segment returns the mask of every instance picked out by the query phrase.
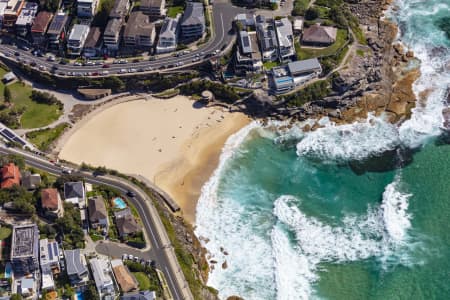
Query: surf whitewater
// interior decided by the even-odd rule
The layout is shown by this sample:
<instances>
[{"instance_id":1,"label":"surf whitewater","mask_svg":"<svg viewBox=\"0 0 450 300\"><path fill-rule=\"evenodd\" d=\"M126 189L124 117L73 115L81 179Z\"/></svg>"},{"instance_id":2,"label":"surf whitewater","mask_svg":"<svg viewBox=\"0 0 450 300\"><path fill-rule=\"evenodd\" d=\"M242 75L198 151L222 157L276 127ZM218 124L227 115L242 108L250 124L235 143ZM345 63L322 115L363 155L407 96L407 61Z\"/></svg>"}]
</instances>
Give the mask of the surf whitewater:
<instances>
[{"instance_id":1,"label":"surf whitewater","mask_svg":"<svg viewBox=\"0 0 450 300\"><path fill-rule=\"evenodd\" d=\"M204 245L209 250L212 269L208 284L219 290L220 299L236 294L246 299L300 299L321 298L344 299L374 299L423 297L443 298L450 293L448 281L450 246L447 220L444 216L450 214L450 190L445 180L450 174L450 146L440 141L446 90L450 83L448 68L450 58L448 34L444 30L449 23L450 0L405 0L396 2L398 9L390 15L398 23L400 30L399 39L413 50L420 62L421 76L414 85L416 96L426 91L426 101L418 102L409 119L398 126L385 122L382 117L369 116L367 120L347 125L337 125L324 118L320 122L324 127L308 133L301 132L302 123L285 131L275 124L265 127L255 121L230 138L223 150L218 168L203 188L197 207L196 234L208 241Z\"/></svg>"}]
</instances>

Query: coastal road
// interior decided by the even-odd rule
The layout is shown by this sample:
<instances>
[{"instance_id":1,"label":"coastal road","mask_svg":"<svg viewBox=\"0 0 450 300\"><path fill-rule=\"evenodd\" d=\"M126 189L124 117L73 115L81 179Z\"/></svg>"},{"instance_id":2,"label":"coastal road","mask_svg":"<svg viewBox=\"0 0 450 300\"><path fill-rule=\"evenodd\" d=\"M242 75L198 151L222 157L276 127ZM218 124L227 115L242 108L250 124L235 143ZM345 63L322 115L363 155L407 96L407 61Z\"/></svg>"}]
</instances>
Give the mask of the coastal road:
<instances>
[{"instance_id":1,"label":"coastal road","mask_svg":"<svg viewBox=\"0 0 450 300\"><path fill-rule=\"evenodd\" d=\"M193 299L192 294L181 270L172 246L156 209L153 205L152 200L148 197L146 193L136 186L125 180L120 178L109 176L94 176L86 172L78 172L74 175L81 175L85 181L92 184L109 186L114 188L125 194L129 191L135 192L136 196L129 199L136 208L143 223L146 235L150 244L150 248L142 258L148 257L155 260L159 269L163 272L172 295L173 299ZM63 175L63 168L55 165L43 158L24 151L0 146L0 154L14 154L22 156L25 160L26 164L54 175ZM109 250L106 244L102 246L106 249L104 254L119 257L127 251L126 246L122 252L120 247L113 246ZM100 250L103 248L97 246Z\"/></svg>"},{"instance_id":2,"label":"coastal road","mask_svg":"<svg viewBox=\"0 0 450 300\"><path fill-rule=\"evenodd\" d=\"M231 41L233 36L231 32L233 19L237 14L245 11L245 9L233 6L227 1L218 1L212 5L212 18L211 22L213 29L210 40L196 49L187 54L178 57L174 57L169 55L159 55L153 60L145 60L137 62L129 62L125 64L108 64L110 68L105 68L101 65L89 66L76 66L72 64L63 65L56 62L48 61L46 57L41 57L33 56L31 52L6 43L0 44L0 53L3 58L14 61L19 61L29 66L32 62L36 63L35 68L41 67L42 71L49 71L54 70L55 75L60 76L67 76L70 74L74 76L88 76L88 74L99 74L95 76L101 76L103 71L108 71L110 76L111 74L124 75L131 75L131 73L125 73L121 74L121 70L135 69L133 73L144 72L154 72L179 68L184 68L190 65L195 65L212 58L207 55L212 55L217 51L221 52ZM182 66L176 66L177 63L182 63ZM200 59L194 63L194 59Z\"/></svg>"}]
</instances>

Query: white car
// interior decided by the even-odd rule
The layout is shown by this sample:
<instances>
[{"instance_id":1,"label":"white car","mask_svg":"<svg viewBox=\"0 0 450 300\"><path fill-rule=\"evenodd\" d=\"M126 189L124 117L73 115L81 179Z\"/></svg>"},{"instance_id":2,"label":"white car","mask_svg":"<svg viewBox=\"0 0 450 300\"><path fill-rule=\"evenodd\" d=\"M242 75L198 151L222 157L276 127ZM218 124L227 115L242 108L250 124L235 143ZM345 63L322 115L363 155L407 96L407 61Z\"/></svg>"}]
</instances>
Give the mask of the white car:
<instances>
[{"instance_id":1,"label":"white car","mask_svg":"<svg viewBox=\"0 0 450 300\"><path fill-rule=\"evenodd\" d=\"M54 56L49 56L48 59L48 61L54 62L56 60Z\"/></svg>"},{"instance_id":2,"label":"white car","mask_svg":"<svg viewBox=\"0 0 450 300\"><path fill-rule=\"evenodd\" d=\"M72 65L77 66L82 66L82 63L80 62L74 62L74 64Z\"/></svg>"},{"instance_id":3,"label":"white car","mask_svg":"<svg viewBox=\"0 0 450 300\"><path fill-rule=\"evenodd\" d=\"M120 69L118 73L121 74L127 73L127 70L125 69L121 69L121 71Z\"/></svg>"},{"instance_id":4,"label":"white car","mask_svg":"<svg viewBox=\"0 0 450 300\"><path fill-rule=\"evenodd\" d=\"M102 70L102 75L108 75L109 73L109 71L105 71L107 70L103 71Z\"/></svg>"}]
</instances>

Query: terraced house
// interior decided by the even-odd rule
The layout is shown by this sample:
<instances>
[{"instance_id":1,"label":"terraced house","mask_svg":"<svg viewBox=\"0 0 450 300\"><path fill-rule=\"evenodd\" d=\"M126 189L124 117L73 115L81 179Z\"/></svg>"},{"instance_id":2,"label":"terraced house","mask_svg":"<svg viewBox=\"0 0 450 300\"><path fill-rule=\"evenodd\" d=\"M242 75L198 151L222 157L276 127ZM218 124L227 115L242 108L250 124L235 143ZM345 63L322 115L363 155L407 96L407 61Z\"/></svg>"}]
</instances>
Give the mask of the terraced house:
<instances>
[{"instance_id":1,"label":"terraced house","mask_svg":"<svg viewBox=\"0 0 450 300\"><path fill-rule=\"evenodd\" d=\"M154 24L149 21L149 17L140 11L131 12L128 22L125 27L123 39L124 46L133 48L149 49L153 47L156 35Z\"/></svg>"},{"instance_id":2,"label":"terraced house","mask_svg":"<svg viewBox=\"0 0 450 300\"><path fill-rule=\"evenodd\" d=\"M177 46L179 32L178 27L180 17L180 13L175 18L171 18L167 17L164 21L160 31L158 43L156 49L156 53L165 53L175 51Z\"/></svg>"},{"instance_id":3,"label":"terraced house","mask_svg":"<svg viewBox=\"0 0 450 300\"><path fill-rule=\"evenodd\" d=\"M34 19L37 13L38 7L39 6L35 3L31 2L26 2L26 3L19 16L15 24L15 27L16 35L20 37L25 37L30 31L33 24Z\"/></svg>"}]
</instances>

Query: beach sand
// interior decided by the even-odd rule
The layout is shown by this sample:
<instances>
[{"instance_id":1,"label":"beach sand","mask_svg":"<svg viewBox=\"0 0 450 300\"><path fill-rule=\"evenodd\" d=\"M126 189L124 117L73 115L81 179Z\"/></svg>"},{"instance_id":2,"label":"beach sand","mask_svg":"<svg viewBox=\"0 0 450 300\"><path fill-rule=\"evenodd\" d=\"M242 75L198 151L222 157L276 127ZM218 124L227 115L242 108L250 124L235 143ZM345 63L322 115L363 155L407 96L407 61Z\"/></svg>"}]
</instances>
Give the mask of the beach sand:
<instances>
[{"instance_id":1,"label":"beach sand","mask_svg":"<svg viewBox=\"0 0 450 300\"><path fill-rule=\"evenodd\" d=\"M59 154L59 158L74 162L79 164L83 162L96 166L103 166L129 174L139 174L151 181L168 193L181 207L183 215L188 222L194 224L196 203L202 186L216 168L222 147L229 136L250 122L244 114L226 112L216 108L196 108L193 101L182 95L166 100L153 99L149 100L139 100L117 104L98 113L92 118L88 120L67 139Z\"/></svg>"}]
</instances>

